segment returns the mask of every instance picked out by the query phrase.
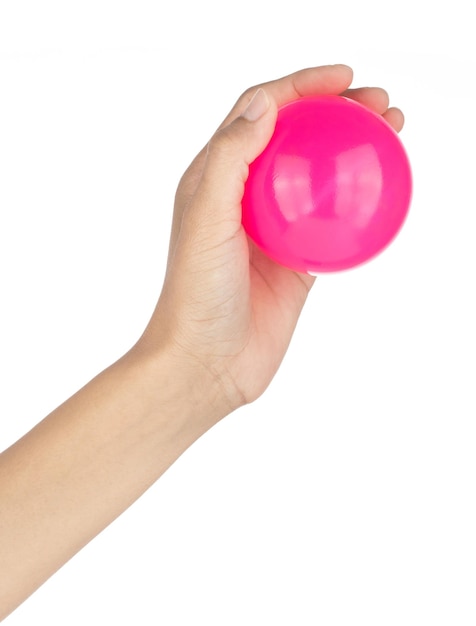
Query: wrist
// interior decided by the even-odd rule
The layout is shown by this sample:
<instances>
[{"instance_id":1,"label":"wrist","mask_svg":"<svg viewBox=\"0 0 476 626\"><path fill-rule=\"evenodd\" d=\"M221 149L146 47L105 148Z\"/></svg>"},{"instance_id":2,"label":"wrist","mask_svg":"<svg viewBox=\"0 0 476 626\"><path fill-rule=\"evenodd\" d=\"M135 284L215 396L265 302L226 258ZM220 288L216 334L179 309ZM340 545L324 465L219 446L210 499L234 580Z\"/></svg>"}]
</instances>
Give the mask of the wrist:
<instances>
[{"instance_id":1,"label":"wrist","mask_svg":"<svg viewBox=\"0 0 476 626\"><path fill-rule=\"evenodd\" d=\"M184 437L192 440L196 439L239 406L230 401L222 380L211 365L203 363L166 341L151 345L147 338L143 337L122 359L138 382L142 392L148 399L151 420L159 419L158 428L162 427L164 419Z\"/></svg>"}]
</instances>

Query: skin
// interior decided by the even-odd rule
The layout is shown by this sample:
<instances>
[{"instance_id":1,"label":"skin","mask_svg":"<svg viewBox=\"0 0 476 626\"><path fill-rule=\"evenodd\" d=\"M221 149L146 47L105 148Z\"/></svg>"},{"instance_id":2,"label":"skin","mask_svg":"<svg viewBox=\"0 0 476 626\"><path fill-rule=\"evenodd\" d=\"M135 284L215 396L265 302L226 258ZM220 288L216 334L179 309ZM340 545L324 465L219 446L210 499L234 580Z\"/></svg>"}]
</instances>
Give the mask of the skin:
<instances>
[{"instance_id":1,"label":"skin","mask_svg":"<svg viewBox=\"0 0 476 626\"><path fill-rule=\"evenodd\" d=\"M401 110L389 107L388 94L381 88L351 89L352 69L342 65L306 69L246 91L184 174L177 190L166 275L158 303L143 334L129 352L82 388L0 456L0 620L9 614L69 559L135 501L200 436L229 413L259 397L268 386L283 359L314 278L285 269L268 260L247 238L241 224L241 201L249 164L260 154L272 136L278 107L301 96L323 93L347 95L383 116L398 132L404 124Z\"/></svg>"}]
</instances>

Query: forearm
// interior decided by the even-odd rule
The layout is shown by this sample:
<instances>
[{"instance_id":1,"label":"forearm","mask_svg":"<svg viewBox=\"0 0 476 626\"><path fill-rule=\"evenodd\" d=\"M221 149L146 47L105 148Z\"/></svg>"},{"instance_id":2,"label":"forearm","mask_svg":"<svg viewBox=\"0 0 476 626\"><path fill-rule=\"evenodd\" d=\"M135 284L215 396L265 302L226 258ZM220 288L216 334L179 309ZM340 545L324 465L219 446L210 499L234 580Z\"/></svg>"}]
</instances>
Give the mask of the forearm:
<instances>
[{"instance_id":1,"label":"forearm","mask_svg":"<svg viewBox=\"0 0 476 626\"><path fill-rule=\"evenodd\" d=\"M203 392L203 382L185 366L180 367L164 350L153 358L132 352L103 372L46 418L0 457L0 620L4 617L131 504L202 434L218 419L218 414Z\"/></svg>"}]
</instances>

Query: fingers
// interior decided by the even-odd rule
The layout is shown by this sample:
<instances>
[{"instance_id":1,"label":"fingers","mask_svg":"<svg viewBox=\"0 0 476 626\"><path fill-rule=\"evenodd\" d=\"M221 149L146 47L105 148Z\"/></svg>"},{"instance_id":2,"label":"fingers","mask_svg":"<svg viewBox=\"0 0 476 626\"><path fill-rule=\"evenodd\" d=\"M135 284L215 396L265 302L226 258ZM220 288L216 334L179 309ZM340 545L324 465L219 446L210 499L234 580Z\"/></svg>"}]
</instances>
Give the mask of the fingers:
<instances>
[{"instance_id":1,"label":"fingers","mask_svg":"<svg viewBox=\"0 0 476 626\"><path fill-rule=\"evenodd\" d=\"M264 88L270 100L271 98L277 107L282 106L288 102L303 96L319 94L339 94L348 89L352 81L353 75L352 69L346 65L331 65L304 69L278 79L249 88L240 97L219 128L223 128L242 113L258 88Z\"/></svg>"},{"instance_id":2,"label":"fingers","mask_svg":"<svg viewBox=\"0 0 476 626\"><path fill-rule=\"evenodd\" d=\"M248 88L239 98L224 120L218 127L218 131L228 126L231 122L242 114L259 88L263 88L269 99L273 101L274 106L278 108L291 101L300 97L319 93L326 94L339 94L348 89L353 77L353 70L346 65L329 65L304 69L280 78ZM206 145L197 156L190 168L192 172L197 174L195 178L199 177L208 147Z\"/></svg>"},{"instance_id":3,"label":"fingers","mask_svg":"<svg viewBox=\"0 0 476 626\"><path fill-rule=\"evenodd\" d=\"M358 102L381 116L398 132L403 128L404 122L404 116L400 109L393 107L389 108L389 98L388 94L384 89L377 87L358 88L348 89L341 94Z\"/></svg>"},{"instance_id":4,"label":"fingers","mask_svg":"<svg viewBox=\"0 0 476 626\"><path fill-rule=\"evenodd\" d=\"M389 98L388 93L384 89L377 87L364 87L360 88L354 88L348 89L340 95L353 99L368 108L381 115L388 109L389 103Z\"/></svg>"},{"instance_id":5,"label":"fingers","mask_svg":"<svg viewBox=\"0 0 476 626\"><path fill-rule=\"evenodd\" d=\"M280 78L249 88L242 94L226 117L217 129L218 132L230 125L234 120L241 116L258 89L262 88L270 101L272 108L276 109L291 101L303 96L317 94L338 94L348 89L353 77L353 71L349 66L338 64L304 69ZM190 191L201 177L203 166L206 160L208 145L197 156L187 173L187 177L183 179L182 192L186 195L190 195Z\"/></svg>"},{"instance_id":6,"label":"fingers","mask_svg":"<svg viewBox=\"0 0 476 626\"><path fill-rule=\"evenodd\" d=\"M390 107L383 115L384 119L393 127L396 132L400 132L404 125L404 115L401 110L395 107Z\"/></svg>"},{"instance_id":7,"label":"fingers","mask_svg":"<svg viewBox=\"0 0 476 626\"><path fill-rule=\"evenodd\" d=\"M242 113L231 122L217 131L209 142L201 177L194 198L194 211L201 224L208 223L210 228L213 222L224 220L236 231L241 226L241 201L248 172L248 166L263 150L271 138L275 125L277 113L277 105L261 87L255 93Z\"/></svg>"},{"instance_id":8,"label":"fingers","mask_svg":"<svg viewBox=\"0 0 476 626\"><path fill-rule=\"evenodd\" d=\"M321 94L339 94L353 99L382 116L398 133L404 127L404 114L397 108L393 107L389 108L389 97L387 91L379 87L350 88L353 76L352 69L346 65L331 65L304 69L283 77L248 89L242 94L218 129L225 127L241 114L259 87L264 88L269 98L273 99L278 108L291 101L300 97Z\"/></svg>"},{"instance_id":9,"label":"fingers","mask_svg":"<svg viewBox=\"0 0 476 626\"><path fill-rule=\"evenodd\" d=\"M183 211L197 191L201 189L202 204L214 205L216 211L220 210L219 205L223 205L221 198L227 197L229 206L235 209L232 222L239 222L239 215L236 209L240 204L248 164L262 151L271 137L278 109L285 104L301 97L322 94L344 95L358 102L380 115L398 132L402 129L404 122L403 113L396 107L389 108L389 96L385 90L377 87L350 88L353 76L352 69L346 65L330 65L304 69L280 78L250 88L242 94L221 124L208 145L200 152L183 177L179 186L171 236L171 253L175 245L182 221ZM265 114L265 122L246 119L243 114L260 87L264 90L269 106ZM214 201L208 202L206 196L207 192Z\"/></svg>"},{"instance_id":10,"label":"fingers","mask_svg":"<svg viewBox=\"0 0 476 626\"><path fill-rule=\"evenodd\" d=\"M169 256L170 261L180 229L183 211L196 191L202 178L206 164L210 165L210 160L207 156L211 153L210 146L214 149L221 139L223 144L226 136L231 132L225 130L235 120L240 117L259 88L263 88L270 103L270 108L275 111L281 106L288 102L303 96L319 93L338 94L346 90L352 82L353 73L351 68L345 65L331 65L304 69L278 79L250 88L243 93L219 127L211 143L203 148L194 160L183 177L177 191L176 205L173 220ZM243 155L247 161L249 157L242 152L240 156L241 162L240 172L243 170ZM239 187L242 178L237 177L235 186ZM229 158L222 162L231 166ZM251 152L253 152L255 143L251 141ZM212 162L219 163L216 158ZM224 167L219 167L222 172ZM266 144L262 144L262 150Z\"/></svg>"},{"instance_id":11,"label":"fingers","mask_svg":"<svg viewBox=\"0 0 476 626\"><path fill-rule=\"evenodd\" d=\"M346 65L330 65L304 69L278 79L248 89L238 100L213 137L208 145L207 156L202 162L204 167L200 188L210 190L216 188L226 192L227 188L226 180L229 184L228 190L242 193L247 174L247 166L264 148L271 137L278 108L289 102L301 97L317 94L339 94L349 89L353 76L353 70ZM253 131L250 122L257 122L248 116L258 93L265 94L269 107L268 123L258 125ZM237 194L233 199L236 207L242 199ZM219 183L210 184L213 178ZM242 123L245 118L249 124Z\"/></svg>"},{"instance_id":12,"label":"fingers","mask_svg":"<svg viewBox=\"0 0 476 626\"><path fill-rule=\"evenodd\" d=\"M265 84L266 91L274 98L278 107L282 106L288 102L300 97L318 94L338 94L347 89L351 84L353 77L353 71L348 65L331 65L305 69Z\"/></svg>"}]
</instances>

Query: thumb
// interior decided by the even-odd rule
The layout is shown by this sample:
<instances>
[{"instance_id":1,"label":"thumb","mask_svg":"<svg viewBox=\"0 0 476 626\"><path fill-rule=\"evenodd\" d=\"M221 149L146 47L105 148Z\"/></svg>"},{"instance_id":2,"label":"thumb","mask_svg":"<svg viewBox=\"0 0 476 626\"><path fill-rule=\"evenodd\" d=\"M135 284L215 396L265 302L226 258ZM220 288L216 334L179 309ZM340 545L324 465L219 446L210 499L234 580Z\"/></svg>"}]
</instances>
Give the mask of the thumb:
<instances>
[{"instance_id":1,"label":"thumb","mask_svg":"<svg viewBox=\"0 0 476 626\"><path fill-rule=\"evenodd\" d=\"M209 225L215 222L241 222L241 202L248 173L248 166L264 149L271 138L276 123L277 111L276 103L269 97L263 88L258 88L242 113L228 125L219 129L210 140L200 182L197 188L193 204L195 212L200 213L200 223L203 219Z\"/></svg>"}]
</instances>

